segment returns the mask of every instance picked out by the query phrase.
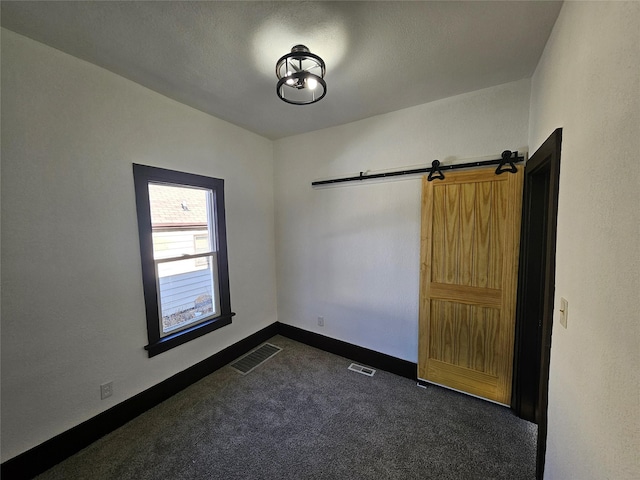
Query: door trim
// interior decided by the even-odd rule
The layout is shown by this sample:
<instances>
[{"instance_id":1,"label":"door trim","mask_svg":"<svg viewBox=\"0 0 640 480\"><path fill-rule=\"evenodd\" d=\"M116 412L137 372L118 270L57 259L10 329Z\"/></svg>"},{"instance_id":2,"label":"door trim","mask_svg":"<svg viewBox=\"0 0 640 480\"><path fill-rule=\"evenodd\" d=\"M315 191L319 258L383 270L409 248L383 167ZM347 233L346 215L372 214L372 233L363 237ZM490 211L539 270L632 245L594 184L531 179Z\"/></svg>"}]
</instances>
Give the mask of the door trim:
<instances>
[{"instance_id":1,"label":"door trim","mask_svg":"<svg viewBox=\"0 0 640 480\"><path fill-rule=\"evenodd\" d=\"M541 319L538 342L534 354L538 358L531 358L527 360L538 365L538 388L533 417L538 426L536 469L536 479L543 479L546 448L549 370L555 287L556 241L562 128L558 128L551 134L527 162L525 172L521 242L517 316L516 325L516 351L514 355L514 384L512 400L512 407L519 416L523 416L521 392L517 385L524 366L524 359L517 353L523 348L524 342L531 341L524 333L524 304L529 289L527 280L532 274L527 272L525 259L532 255L532 242L544 241L544 257L538 273L541 277L540 307ZM545 234L543 239L533 231L530 219L532 188L532 178L541 174L548 175L548 188L546 202ZM530 418L532 412L526 412Z\"/></svg>"}]
</instances>

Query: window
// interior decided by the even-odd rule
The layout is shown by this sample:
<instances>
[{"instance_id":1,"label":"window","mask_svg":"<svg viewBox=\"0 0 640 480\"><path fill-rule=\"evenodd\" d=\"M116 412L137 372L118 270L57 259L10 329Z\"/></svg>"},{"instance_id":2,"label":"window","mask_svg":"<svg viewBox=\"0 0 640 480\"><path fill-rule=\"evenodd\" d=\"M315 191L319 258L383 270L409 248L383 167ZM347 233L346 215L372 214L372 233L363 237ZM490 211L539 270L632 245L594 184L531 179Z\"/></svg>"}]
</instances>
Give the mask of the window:
<instances>
[{"instance_id":1,"label":"window","mask_svg":"<svg viewBox=\"0 0 640 480\"><path fill-rule=\"evenodd\" d=\"M151 357L231 323L232 314L230 304L224 206L224 180L135 164L133 166L146 313L149 344L145 347Z\"/></svg>"}]
</instances>

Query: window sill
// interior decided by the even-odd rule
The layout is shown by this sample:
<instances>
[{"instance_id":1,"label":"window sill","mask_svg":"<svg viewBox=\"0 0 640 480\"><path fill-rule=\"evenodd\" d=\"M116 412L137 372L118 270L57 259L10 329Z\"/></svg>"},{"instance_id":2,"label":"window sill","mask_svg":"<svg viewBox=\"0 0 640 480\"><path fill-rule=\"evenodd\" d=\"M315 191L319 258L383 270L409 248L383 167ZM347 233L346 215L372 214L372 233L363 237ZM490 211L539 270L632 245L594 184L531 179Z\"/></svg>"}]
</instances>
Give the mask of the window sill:
<instances>
[{"instance_id":1,"label":"window sill","mask_svg":"<svg viewBox=\"0 0 640 480\"><path fill-rule=\"evenodd\" d=\"M212 319L166 336L161 338L157 341L149 344L144 347L148 352L149 358L157 355L182 344L204 335L232 323L232 318L236 314L232 312Z\"/></svg>"}]
</instances>

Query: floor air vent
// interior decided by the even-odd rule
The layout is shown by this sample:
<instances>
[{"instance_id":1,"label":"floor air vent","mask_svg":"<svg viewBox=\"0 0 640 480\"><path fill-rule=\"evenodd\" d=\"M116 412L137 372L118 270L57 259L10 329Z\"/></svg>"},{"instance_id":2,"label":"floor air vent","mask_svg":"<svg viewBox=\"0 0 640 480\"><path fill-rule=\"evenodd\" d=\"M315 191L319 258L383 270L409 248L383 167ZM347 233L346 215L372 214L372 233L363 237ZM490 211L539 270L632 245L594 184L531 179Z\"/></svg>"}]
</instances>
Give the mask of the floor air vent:
<instances>
[{"instance_id":1,"label":"floor air vent","mask_svg":"<svg viewBox=\"0 0 640 480\"><path fill-rule=\"evenodd\" d=\"M348 368L348 369L368 376L372 376L375 374L376 370L357 364L353 363L351 363L351 364Z\"/></svg>"},{"instance_id":2,"label":"floor air vent","mask_svg":"<svg viewBox=\"0 0 640 480\"><path fill-rule=\"evenodd\" d=\"M281 351L281 348L271 344L265 343L257 349L242 357L230 366L244 375L245 375L267 360Z\"/></svg>"}]
</instances>

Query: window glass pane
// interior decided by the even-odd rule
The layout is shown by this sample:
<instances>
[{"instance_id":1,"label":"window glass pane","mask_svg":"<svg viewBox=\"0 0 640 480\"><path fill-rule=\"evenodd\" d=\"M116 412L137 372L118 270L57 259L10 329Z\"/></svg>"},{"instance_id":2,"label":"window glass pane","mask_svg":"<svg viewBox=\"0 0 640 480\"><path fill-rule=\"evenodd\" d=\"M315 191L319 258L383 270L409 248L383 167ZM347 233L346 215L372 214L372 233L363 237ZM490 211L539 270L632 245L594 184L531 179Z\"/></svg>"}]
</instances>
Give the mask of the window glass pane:
<instances>
[{"instance_id":1,"label":"window glass pane","mask_svg":"<svg viewBox=\"0 0 640 480\"><path fill-rule=\"evenodd\" d=\"M212 194L211 190L172 185L149 183L149 195L154 255L154 259L172 258L191 254L211 251L211 235L213 228L213 222L210 214Z\"/></svg>"},{"instance_id":2,"label":"window glass pane","mask_svg":"<svg viewBox=\"0 0 640 480\"><path fill-rule=\"evenodd\" d=\"M215 255L208 255L197 260L205 260L205 266L193 269L195 259L188 259L157 263L158 273L159 296L161 323L161 333L165 334L219 315L219 310L216 292L214 288L215 282ZM161 270L166 274L160 274Z\"/></svg>"},{"instance_id":3,"label":"window glass pane","mask_svg":"<svg viewBox=\"0 0 640 480\"><path fill-rule=\"evenodd\" d=\"M211 251L208 233L195 232L194 237L194 247L195 253L205 253ZM206 266L207 264L207 257L202 257L195 259L195 267Z\"/></svg>"},{"instance_id":4,"label":"window glass pane","mask_svg":"<svg viewBox=\"0 0 640 480\"><path fill-rule=\"evenodd\" d=\"M211 215L213 194L211 190L170 184L148 183L153 245L157 277L160 314L161 336L218 315L217 268L215 255L212 251L212 239L214 231L214 223ZM213 253L202 257L182 259L183 255L194 255L203 253ZM157 261L175 259L171 261Z\"/></svg>"}]
</instances>

